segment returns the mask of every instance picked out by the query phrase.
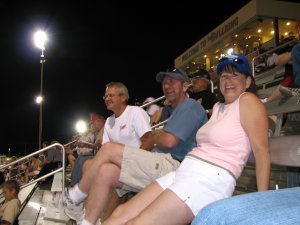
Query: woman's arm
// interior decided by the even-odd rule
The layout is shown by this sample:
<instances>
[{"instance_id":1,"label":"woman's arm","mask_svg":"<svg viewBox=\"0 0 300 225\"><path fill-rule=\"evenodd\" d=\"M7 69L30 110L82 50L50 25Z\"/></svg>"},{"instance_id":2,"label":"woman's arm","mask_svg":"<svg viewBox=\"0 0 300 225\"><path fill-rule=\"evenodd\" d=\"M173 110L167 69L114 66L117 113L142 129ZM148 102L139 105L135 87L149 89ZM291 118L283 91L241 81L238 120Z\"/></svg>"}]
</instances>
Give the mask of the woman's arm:
<instances>
[{"instance_id":1,"label":"woman's arm","mask_svg":"<svg viewBox=\"0 0 300 225\"><path fill-rule=\"evenodd\" d=\"M247 93L242 95L240 99L240 115L241 123L249 138L252 150L254 154L256 162L256 169L257 185L258 191L263 191L268 190L269 186L270 170L270 160L268 140L268 118L267 113L265 107L261 102L253 93Z\"/></svg>"}]
</instances>

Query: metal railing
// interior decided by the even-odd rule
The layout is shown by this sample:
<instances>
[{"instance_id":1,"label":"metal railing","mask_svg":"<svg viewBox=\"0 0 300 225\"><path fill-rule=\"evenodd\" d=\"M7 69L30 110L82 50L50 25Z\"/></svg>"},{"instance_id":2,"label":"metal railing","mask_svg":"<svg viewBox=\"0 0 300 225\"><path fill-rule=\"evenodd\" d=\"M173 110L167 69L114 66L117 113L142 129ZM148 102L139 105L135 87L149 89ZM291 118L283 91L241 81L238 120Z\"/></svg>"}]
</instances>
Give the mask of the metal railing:
<instances>
[{"instance_id":1,"label":"metal railing","mask_svg":"<svg viewBox=\"0 0 300 225\"><path fill-rule=\"evenodd\" d=\"M21 185L20 189L22 189L34 183L36 183L61 171L62 171L62 188L63 194L64 196L65 184L65 150L64 146L58 143L55 143L28 155L27 155L12 162L2 166L0 166L0 171L25 160L31 157L46 151L53 147L57 147L61 148L62 152L62 167L55 170L43 176L33 180L25 184Z\"/></svg>"},{"instance_id":2,"label":"metal railing","mask_svg":"<svg viewBox=\"0 0 300 225\"><path fill-rule=\"evenodd\" d=\"M145 108L155 103L165 99L166 98L164 95L160 97L151 101L140 106L141 108Z\"/></svg>"}]
</instances>

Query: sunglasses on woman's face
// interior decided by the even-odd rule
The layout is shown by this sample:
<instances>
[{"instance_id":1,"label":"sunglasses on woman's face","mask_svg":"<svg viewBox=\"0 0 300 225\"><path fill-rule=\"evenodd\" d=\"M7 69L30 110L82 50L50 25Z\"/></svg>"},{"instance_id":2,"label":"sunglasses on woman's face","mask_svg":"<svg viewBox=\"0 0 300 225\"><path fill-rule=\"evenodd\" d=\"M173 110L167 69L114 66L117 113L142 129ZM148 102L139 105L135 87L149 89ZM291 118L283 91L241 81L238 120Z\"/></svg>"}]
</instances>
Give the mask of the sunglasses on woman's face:
<instances>
[{"instance_id":1,"label":"sunglasses on woman's face","mask_svg":"<svg viewBox=\"0 0 300 225\"><path fill-rule=\"evenodd\" d=\"M244 61L238 58L234 58L224 57L220 59L219 62L220 63L225 61L229 61L228 60L233 62L234 63L240 64L244 64Z\"/></svg>"}]
</instances>

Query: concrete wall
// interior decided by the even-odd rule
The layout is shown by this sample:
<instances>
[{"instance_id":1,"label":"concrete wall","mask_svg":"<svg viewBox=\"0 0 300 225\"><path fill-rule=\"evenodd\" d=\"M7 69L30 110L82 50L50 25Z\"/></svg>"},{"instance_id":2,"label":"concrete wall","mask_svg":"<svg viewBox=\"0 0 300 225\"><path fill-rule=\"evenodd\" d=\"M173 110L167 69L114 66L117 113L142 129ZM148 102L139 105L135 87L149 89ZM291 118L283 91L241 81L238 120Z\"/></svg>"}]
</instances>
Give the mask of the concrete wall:
<instances>
[{"instance_id":1,"label":"concrete wall","mask_svg":"<svg viewBox=\"0 0 300 225\"><path fill-rule=\"evenodd\" d=\"M256 183L256 179L255 164L251 163L248 163L248 164L245 168L240 178L238 179L234 195L242 194L246 193L255 192L257 191ZM286 188L287 186L287 169L286 167L278 166L273 165L271 168L270 185L270 189L274 189L276 188L276 184L278 184L279 188Z\"/></svg>"}]
</instances>

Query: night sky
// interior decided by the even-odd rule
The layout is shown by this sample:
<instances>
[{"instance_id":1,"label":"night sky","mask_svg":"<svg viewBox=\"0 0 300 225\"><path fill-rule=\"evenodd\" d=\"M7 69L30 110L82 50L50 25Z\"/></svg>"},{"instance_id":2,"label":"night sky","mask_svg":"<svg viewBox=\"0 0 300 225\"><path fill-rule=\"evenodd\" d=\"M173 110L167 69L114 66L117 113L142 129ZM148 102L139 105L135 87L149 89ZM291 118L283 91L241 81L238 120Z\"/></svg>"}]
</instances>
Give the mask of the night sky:
<instances>
[{"instance_id":1,"label":"night sky","mask_svg":"<svg viewBox=\"0 0 300 225\"><path fill-rule=\"evenodd\" d=\"M106 109L102 97L107 83L113 81L121 81L128 87L132 105L135 99L143 99L150 96L158 97L162 95L161 87L155 80L156 73L173 66L175 57L177 57L248 2L248 0L208 1L203 6L203 1L140 1L136 3L129 1L98 1L97 5L88 1L75 2L53 1L9 1L3 0L0 4L1 11L0 16L1 33L0 37L1 105L1 129L0 150L2 154L7 154L10 147L12 154L37 151L38 137L39 107L35 102L35 97L40 93L40 60L41 50L35 47L33 40L33 34L38 29L43 29L47 32L48 38L46 45L44 71L43 140L56 140L62 143L67 143L75 133L74 125L78 119L88 119L90 113L100 113L106 117L111 114Z\"/></svg>"}]
</instances>

